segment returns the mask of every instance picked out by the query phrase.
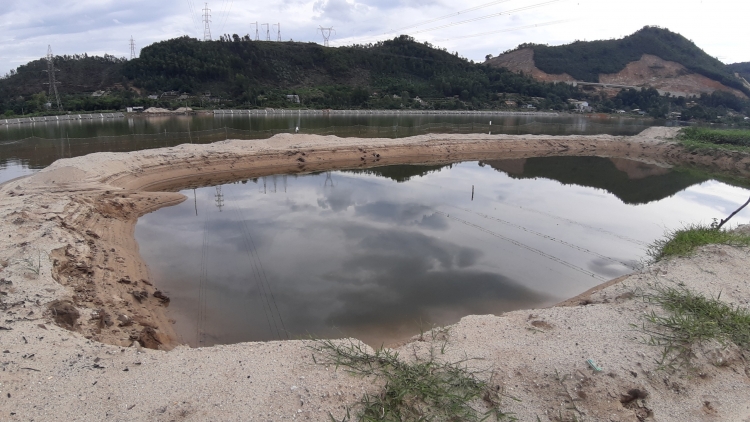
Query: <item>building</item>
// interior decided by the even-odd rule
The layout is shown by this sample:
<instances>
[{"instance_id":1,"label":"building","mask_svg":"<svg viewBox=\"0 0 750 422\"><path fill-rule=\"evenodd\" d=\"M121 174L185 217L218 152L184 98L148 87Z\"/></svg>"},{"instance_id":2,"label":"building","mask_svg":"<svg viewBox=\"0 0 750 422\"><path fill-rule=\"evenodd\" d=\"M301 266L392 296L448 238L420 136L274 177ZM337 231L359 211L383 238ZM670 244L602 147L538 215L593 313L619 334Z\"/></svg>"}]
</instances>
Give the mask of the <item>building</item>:
<instances>
[{"instance_id":1,"label":"building","mask_svg":"<svg viewBox=\"0 0 750 422\"><path fill-rule=\"evenodd\" d=\"M290 95L286 95L287 102L288 101L298 104L300 103L300 99L298 95L294 94L288 94Z\"/></svg>"},{"instance_id":2,"label":"building","mask_svg":"<svg viewBox=\"0 0 750 422\"><path fill-rule=\"evenodd\" d=\"M507 106L512 107L516 107L517 105L516 101L508 100L507 100L503 103Z\"/></svg>"},{"instance_id":3,"label":"building","mask_svg":"<svg viewBox=\"0 0 750 422\"><path fill-rule=\"evenodd\" d=\"M144 107L140 106L136 106L138 107L127 107L126 110L129 113L135 112L139 112L139 113L144 111Z\"/></svg>"}]
</instances>

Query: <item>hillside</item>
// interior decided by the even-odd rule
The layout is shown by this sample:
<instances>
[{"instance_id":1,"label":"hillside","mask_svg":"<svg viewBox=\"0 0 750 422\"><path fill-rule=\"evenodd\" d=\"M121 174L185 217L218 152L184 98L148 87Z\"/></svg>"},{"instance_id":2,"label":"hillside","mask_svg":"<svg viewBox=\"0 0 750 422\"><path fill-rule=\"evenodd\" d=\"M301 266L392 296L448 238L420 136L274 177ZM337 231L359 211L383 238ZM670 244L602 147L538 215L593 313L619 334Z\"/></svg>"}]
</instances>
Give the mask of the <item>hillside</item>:
<instances>
[{"instance_id":1,"label":"hillside","mask_svg":"<svg viewBox=\"0 0 750 422\"><path fill-rule=\"evenodd\" d=\"M584 42L580 40L568 45L550 46L535 44L522 44L515 50L489 60L490 65L530 74L538 80L549 81L571 81L653 87L661 91L691 95L721 91L730 92L742 98L750 96L750 88L746 86L719 60L712 57L681 35L659 27L646 27L621 39Z\"/></svg>"},{"instance_id":2,"label":"hillside","mask_svg":"<svg viewBox=\"0 0 750 422\"><path fill-rule=\"evenodd\" d=\"M406 36L375 44L331 48L312 43L251 41L248 37L233 36L216 41L205 42L185 37L159 42L142 49L140 58L128 61L110 58L91 58L79 56L72 60L57 58L62 93L78 95L98 89L111 89L118 82L123 91L121 95L131 105L156 105L145 98L148 94L159 94L165 91L175 91L196 96L208 93L213 100L232 107L289 107L286 94L298 94L304 107L331 108L488 108L499 107L504 103L497 93L512 93L520 96L542 98L544 108L565 107L564 100L571 97L580 98L580 92L571 86L546 84L506 70L475 63L427 44L418 43ZM23 107L38 107L45 99L41 97L31 103L29 98L16 98L46 91L45 61L38 60L20 68L8 77L0 80L0 114L11 110L18 115ZM77 109L67 105L73 98L63 99L66 110ZM417 96L429 103L416 100ZM140 93L135 96L131 88ZM194 105L200 104L196 97Z\"/></svg>"},{"instance_id":3,"label":"hillside","mask_svg":"<svg viewBox=\"0 0 750 422\"><path fill-rule=\"evenodd\" d=\"M736 63L727 65L727 69L731 72L737 75L743 79L743 84L750 90L750 62L744 62L742 63Z\"/></svg>"}]
</instances>

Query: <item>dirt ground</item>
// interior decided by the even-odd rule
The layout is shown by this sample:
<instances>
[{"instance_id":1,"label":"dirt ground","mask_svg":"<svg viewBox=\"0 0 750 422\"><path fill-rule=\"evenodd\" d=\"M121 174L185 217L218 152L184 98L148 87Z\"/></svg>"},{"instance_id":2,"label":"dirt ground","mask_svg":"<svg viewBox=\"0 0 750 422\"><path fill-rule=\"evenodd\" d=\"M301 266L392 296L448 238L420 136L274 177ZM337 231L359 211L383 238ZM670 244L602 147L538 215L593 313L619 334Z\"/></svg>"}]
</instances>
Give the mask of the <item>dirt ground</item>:
<instances>
[{"instance_id":1,"label":"dirt ground","mask_svg":"<svg viewBox=\"0 0 750 422\"><path fill-rule=\"evenodd\" d=\"M478 159L523 158L556 155L594 155L670 165L687 165L741 177L750 176L750 156L738 153L693 154L669 140L675 129L652 128L635 137L585 136L432 135L398 139L363 139L281 134L264 141L233 141L122 153L100 153L58 161L34 175L0 185L0 350L0 420L89 420L97 418L129 420L328 420L328 412L341 419L347 407L376 385L314 362L309 342L296 341L238 344L195 349L177 344L165 310L169 301L151 281L132 234L137 220L143 214L185 200L177 189L279 173L302 173L337 168L356 168L387 164L438 163ZM512 399L503 401L504 410L514 412L520 420L718 420L750 421L750 368L741 352L715 344L696 349L698 372L667 373L656 368L661 349L646 344L631 324L640 325L643 314L653 308L633 294L653 283L681 283L742 307L750 306L748 249L711 245L692 257L658 264L552 308L512 312L499 316L467 316L451 328L444 360L477 357L476 366ZM397 347L403 357L426 353L434 343L417 339ZM585 363L591 357L605 370L596 374ZM635 398L627 392L641 390Z\"/></svg>"}]
</instances>

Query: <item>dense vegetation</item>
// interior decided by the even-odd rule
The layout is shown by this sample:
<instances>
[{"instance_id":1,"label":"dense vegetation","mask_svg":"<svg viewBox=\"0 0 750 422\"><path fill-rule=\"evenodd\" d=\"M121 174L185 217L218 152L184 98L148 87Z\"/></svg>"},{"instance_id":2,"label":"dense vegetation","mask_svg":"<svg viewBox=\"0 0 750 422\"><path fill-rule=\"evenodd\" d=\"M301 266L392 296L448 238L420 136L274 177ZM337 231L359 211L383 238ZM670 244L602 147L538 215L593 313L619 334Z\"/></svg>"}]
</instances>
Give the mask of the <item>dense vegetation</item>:
<instances>
[{"instance_id":1,"label":"dense vegetation","mask_svg":"<svg viewBox=\"0 0 750 422\"><path fill-rule=\"evenodd\" d=\"M744 62L742 63L736 63L728 65L727 64L727 68L732 72L740 73L738 74L750 83L750 62Z\"/></svg>"},{"instance_id":2,"label":"dense vegetation","mask_svg":"<svg viewBox=\"0 0 750 422\"><path fill-rule=\"evenodd\" d=\"M463 102L475 107L498 101L497 93L514 93L530 97L541 97L549 100L550 105L559 104L576 92L568 86L539 83L523 76L477 64L426 44L421 44L406 36L375 44L328 48L312 43L285 42L281 43L252 41L247 37L232 36L208 43L185 37L154 44L144 49L139 59L126 63L122 72L137 85L149 91L172 89L196 94L205 91L232 99L239 103L254 106L273 105L280 100L285 101L285 94L298 94L307 105L321 107L369 107L400 108L401 104L412 105L416 96L426 99L439 98L442 108L463 108ZM445 97L461 101L449 101L445 104Z\"/></svg>"},{"instance_id":3,"label":"dense vegetation","mask_svg":"<svg viewBox=\"0 0 750 422\"><path fill-rule=\"evenodd\" d=\"M518 48L532 48L534 52L534 60L537 67L546 73L557 74L566 73L579 80L593 82L598 82L599 74L608 74L620 72L628 63L639 60L643 54L651 54L666 60L680 63L690 70L734 88L741 90L750 96L750 90L746 87L717 59L709 55L683 36L665 29L649 26L621 39L593 41L589 42L577 41L571 44L553 47L535 44L523 44Z\"/></svg>"},{"instance_id":4,"label":"dense vegetation","mask_svg":"<svg viewBox=\"0 0 750 422\"><path fill-rule=\"evenodd\" d=\"M332 108L358 107L365 108L419 108L423 107L453 109L498 107L504 104L504 93L509 93L524 101L533 100L538 107L563 109L567 98L581 98L581 92L567 85L540 83L522 75L472 62L426 44L421 44L406 36L375 44L330 48L311 43L285 42L259 42L235 35L218 41L204 42L185 37L156 43L143 49L140 58L131 61L83 56L56 58L65 110L116 108L126 105L157 105L158 101L146 100L145 95L171 91L198 96L208 93L218 105L241 107L290 107L286 94L298 94L302 102L301 107ZM46 62L38 60L20 68L0 81L0 113L40 112L46 101ZM110 88L115 84L120 84L108 97L91 98L90 92L97 89ZM191 105L199 105L198 98ZM429 103L418 101L417 96Z\"/></svg>"},{"instance_id":5,"label":"dense vegetation","mask_svg":"<svg viewBox=\"0 0 750 422\"><path fill-rule=\"evenodd\" d=\"M750 151L750 130L728 129L717 129L701 127L686 127L681 130L678 137L684 144L690 147L701 148L717 148Z\"/></svg>"}]
</instances>

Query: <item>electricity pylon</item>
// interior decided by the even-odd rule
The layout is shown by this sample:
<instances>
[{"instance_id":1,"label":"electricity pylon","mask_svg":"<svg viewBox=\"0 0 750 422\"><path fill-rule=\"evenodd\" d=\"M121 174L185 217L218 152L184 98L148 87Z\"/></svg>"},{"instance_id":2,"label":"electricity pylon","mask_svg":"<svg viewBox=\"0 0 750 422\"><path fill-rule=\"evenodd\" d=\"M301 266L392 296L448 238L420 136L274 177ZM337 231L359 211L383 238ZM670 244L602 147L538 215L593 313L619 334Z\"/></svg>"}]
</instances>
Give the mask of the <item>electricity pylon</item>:
<instances>
[{"instance_id":1,"label":"electricity pylon","mask_svg":"<svg viewBox=\"0 0 750 422\"><path fill-rule=\"evenodd\" d=\"M135 44L134 40L131 35L130 44L130 49L131 53L130 54L130 58L131 60L135 58Z\"/></svg>"},{"instance_id":2,"label":"electricity pylon","mask_svg":"<svg viewBox=\"0 0 750 422\"><path fill-rule=\"evenodd\" d=\"M329 45L329 40L332 32L335 33L335 31L333 27L325 28L321 26L319 28L324 40L324 46L328 47Z\"/></svg>"},{"instance_id":3,"label":"electricity pylon","mask_svg":"<svg viewBox=\"0 0 750 422\"><path fill-rule=\"evenodd\" d=\"M263 24L260 25L263 26L265 25L267 29L266 34L266 41L270 41L270 25L267 23Z\"/></svg>"},{"instance_id":4,"label":"electricity pylon","mask_svg":"<svg viewBox=\"0 0 750 422\"><path fill-rule=\"evenodd\" d=\"M47 62L47 70L44 70L48 73L49 83L45 83L49 85L49 95L51 98L53 94L59 111L62 111L62 108L57 87L58 82L56 81L55 72L60 70L54 68L54 56L52 52L51 45L48 45L48 50L46 58Z\"/></svg>"},{"instance_id":5,"label":"electricity pylon","mask_svg":"<svg viewBox=\"0 0 750 422\"><path fill-rule=\"evenodd\" d=\"M279 23L272 25L277 27L277 42L281 42L282 41L281 38L280 27L280 23Z\"/></svg>"},{"instance_id":6,"label":"electricity pylon","mask_svg":"<svg viewBox=\"0 0 750 422\"><path fill-rule=\"evenodd\" d=\"M204 41L211 41L210 22L211 22L210 17L210 10L207 5L207 1L205 4L205 8L203 9L204 15L203 14L204 28Z\"/></svg>"},{"instance_id":7,"label":"electricity pylon","mask_svg":"<svg viewBox=\"0 0 750 422\"><path fill-rule=\"evenodd\" d=\"M220 213L221 212L224 205L224 197L222 191L222 187L220 186L216 186L216 190L215 199L216 205L219 209Z\"/></svg>"}]
</instances>

